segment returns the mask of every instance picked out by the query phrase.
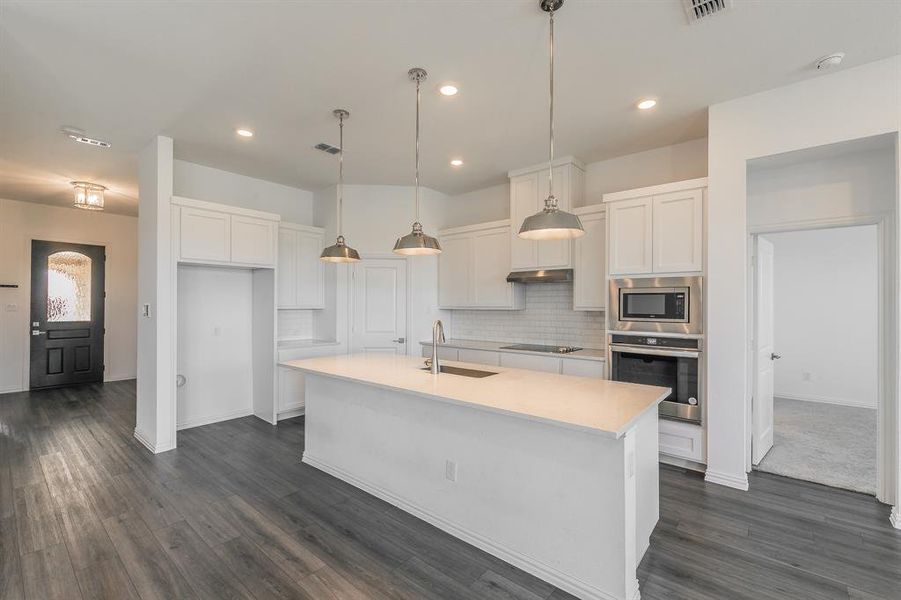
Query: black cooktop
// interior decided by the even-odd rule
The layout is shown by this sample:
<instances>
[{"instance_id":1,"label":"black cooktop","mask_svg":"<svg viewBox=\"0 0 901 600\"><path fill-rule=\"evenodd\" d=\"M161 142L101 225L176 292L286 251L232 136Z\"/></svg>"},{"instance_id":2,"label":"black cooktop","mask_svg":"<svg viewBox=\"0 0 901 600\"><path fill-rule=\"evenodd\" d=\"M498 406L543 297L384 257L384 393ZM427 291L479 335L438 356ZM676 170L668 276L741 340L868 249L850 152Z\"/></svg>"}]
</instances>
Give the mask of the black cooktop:
<instances>
[{"instance_id":1,"label":"black cooktop","mask_svg":"<svg viewBox=\"0 0 901 600\"><path fill-rule=\"evenodd\" d=\"M579 347L551 345L531 344L514 344L516 345L502 346L501 349L518 350L551 353L565 354L574 352L583 349Z\"/></svg>"}]
</instances>

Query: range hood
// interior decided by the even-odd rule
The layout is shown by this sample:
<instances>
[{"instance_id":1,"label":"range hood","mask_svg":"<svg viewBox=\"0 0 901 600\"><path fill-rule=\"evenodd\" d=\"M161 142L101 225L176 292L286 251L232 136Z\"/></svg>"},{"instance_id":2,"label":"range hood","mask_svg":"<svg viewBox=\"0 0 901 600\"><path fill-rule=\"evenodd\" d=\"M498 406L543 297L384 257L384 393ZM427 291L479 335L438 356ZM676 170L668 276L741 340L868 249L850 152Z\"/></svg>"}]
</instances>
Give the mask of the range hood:
<instances>
[{"instance_id":1,"label":"range hood","mask_svg":"<svg viewBox=\"0 0 901 600\"><path fill-rule=\"evenodd\" d=\"M573 269L546 269L548 270L515 271L508 274L505 281L513 283L546 283L569 282L573 281Z\"/></svg>"}]
</instances>

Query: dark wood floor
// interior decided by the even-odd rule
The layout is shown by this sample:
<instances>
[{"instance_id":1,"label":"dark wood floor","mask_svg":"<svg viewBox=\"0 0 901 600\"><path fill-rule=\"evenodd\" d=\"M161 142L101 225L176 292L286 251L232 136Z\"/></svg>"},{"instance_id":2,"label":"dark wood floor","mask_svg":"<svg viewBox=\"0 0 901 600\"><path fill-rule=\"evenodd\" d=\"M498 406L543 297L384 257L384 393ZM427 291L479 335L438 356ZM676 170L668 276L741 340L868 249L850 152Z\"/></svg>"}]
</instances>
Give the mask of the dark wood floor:
<instances>
[{"instance_id":1,"label":"dark wood floor","mask_svg":"<svg viewBox=\"0 0 901 600\"><path fill-rule=\"evenodd\" d=\"M0 395L0 599L105 598L119 599L244 598L374 599L394 598L563 599L572 597L390 506L299 462L303 438L303 419L289 420L274 428L252 417L180 432L178 450L154 457L134 440L135 389L133 381L63 390ZM869 497L764 474L753 474L750 493L706 484L696 474L661 468L661 519L639 572L642 599L901 599L901 533L888 525L888 508Z\"/></svg>"}]
</instances>

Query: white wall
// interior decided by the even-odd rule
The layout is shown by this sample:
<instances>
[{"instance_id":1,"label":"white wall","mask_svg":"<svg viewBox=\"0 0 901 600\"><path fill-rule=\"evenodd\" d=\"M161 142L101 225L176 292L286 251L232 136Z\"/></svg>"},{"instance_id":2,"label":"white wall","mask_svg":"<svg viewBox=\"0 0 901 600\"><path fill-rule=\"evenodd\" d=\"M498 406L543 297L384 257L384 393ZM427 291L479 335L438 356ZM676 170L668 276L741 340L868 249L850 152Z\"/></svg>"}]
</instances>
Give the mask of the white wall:
<instances>
[{"instance_id":1,"label":"white wall","mask_svg":"<svg viewBox=\"0 0 901 600\"><path fill-rule=\"evenodd\" d=\"M104 342L105 381L136 377L137 261L137 218L19 201L0 199L0 284L18 284L18 289L0 288L0 393L28 389L28 376L30 337L30 247L32 239L82 243L106 246L107 255L105 317L107 331Z\"/></svg>"},{"instance_id":2,"label":"white wall","mask_svg":"<svg viewBox=\"0 0 901 600\"><path fill-rule=\"evenodd\" d=\"M748 300L748 161L752 159L859 138L897 132L901 127L901 57L895 57L712 106L709 111L708 268L707 340L708 374L708 481L744 489L748 486L750 388L748 374L749 321ZM897 396L897 349L893 340L887 362L895 370L888 393ZM898 310L897 263L891 264L889 289L893 294L892 317ZM885 414L885 423L897 439L899 425L897 413ZM894 503L898 482L892 482L881 498ZM893 319L886 325L891 337L898 339L897 321ZM890 221L890 234L898 231L897 214ZM896 153L895 200L897 204L898 169ZM896 457L898 449L896 444L890 450Z\"/></svg>"},{"instance_id":3,"label":"white wall","mask_svg":"<svg viewBox=\"0 0 901 600\"><path fill-rule=\"evenodd\" d=\"M178 390L177 425L180 429L252 414L253 353L252 324L253 305L252 300L253 283L251 270L188 266L178 266L178 373L186 378L186 384Z\"/></svg>"},{"instance_id":4,"label":"white wall","mask_svg":"<svg viewBox=\"0 0 901 600\"><path fill-rule=\"evenodd\" d=\"M878 262L876 225L769 234L765 236L775 247L774 278L775 352L782 356L775 364L775 395L779 397L872 408L877 407L878 335Z\"/></svg>"},{"instance_id":5,"label":"white wall","mask_svg":"<svg viewBox=\"0 0 901 600\"><path fill-rule=\"evenodd\" d=\"M174 191L175 195L278 214L286 221L309 225L313 223L313 193L302 189L278 184L180 160L174 160Z\"/></svg>"},{"instance_id":6,"label":"white wall","mask_svg":"<svg viewBox=\"0 0 901 600\"><path fill-rule=\"evenodd\" d=\"M707 137L678 144L586 164L584 197L577 200L575 206L601 203L603 194L707 176ZM448 197L440 228L455 227L509 218L509 182L457 195Z\"/></svg>"}]
</instances>

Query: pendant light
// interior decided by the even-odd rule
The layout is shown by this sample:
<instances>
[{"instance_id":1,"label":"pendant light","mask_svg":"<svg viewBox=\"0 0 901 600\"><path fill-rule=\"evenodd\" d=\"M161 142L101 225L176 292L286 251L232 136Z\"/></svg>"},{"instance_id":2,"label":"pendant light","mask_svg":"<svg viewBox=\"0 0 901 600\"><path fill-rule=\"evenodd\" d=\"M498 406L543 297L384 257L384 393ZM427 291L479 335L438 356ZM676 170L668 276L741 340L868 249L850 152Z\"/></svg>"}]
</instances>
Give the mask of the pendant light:
<instances>
[{"instance_id":1,"label":"pendant light","mask_svg":"<svg viewBox=\"0 0 901 600\"><path fill-rule=\"evenodd\" d=\"M421 82L427 78L427 72L422 68L413 68L408 71L409 78L416 82L416 140L415 153L416 157L415 176L415 218L412 228L412 232L398 239L395 244L393 251L398 254L405 255L435 255L440 253L441 249L437 239L424 234L420 220L420 184L419 180L420 160L420 120Z\"/></svg>"},{"instance_id":2,"label":"pendant light","mask_svg":"<svg viewBox=\"0 0 901 600\"><path fill-rule=\"evenodd\" d=\"M320 259L325 262L346 263L360 261L359 252L345 244L345 240L342 234L343 200L343 132L344 120L349 117L349 112L343 109L335 109L332 114L339 120L339 147L337 195L337 239L335 244L324 249L321 254Z\"/></svg>"},{"instance_id":3,"label":"pendant light","mask_svg":"<svg viewBox=\"0 0 901 600\"><path fill-rule=\"evenodd\" d=\"M104 210L104 192L108 189L101 185L83 181L74 181L70 183L73 185L75 198L73 206L77 208L88 210Z\"/></svg>"},{"instance_id":4,"label":"pendant light","mask_svg":"<svg viewBox=\"0 0 901 600\"><path fill-rule=\"evenodd\" d=\"M526 218L523 222L518 234L520 238L535 240L549 240L572 239L584 235L584 230L580 220L577 215L560 210L553 192L554 128L554 12L562 6L564 0L540 0L539 5L541 9L549 14L550 27L549 80L549 114L550 118L549 137L549 156L548 193L543 210Z\"/></svg>"}]
</instances>

